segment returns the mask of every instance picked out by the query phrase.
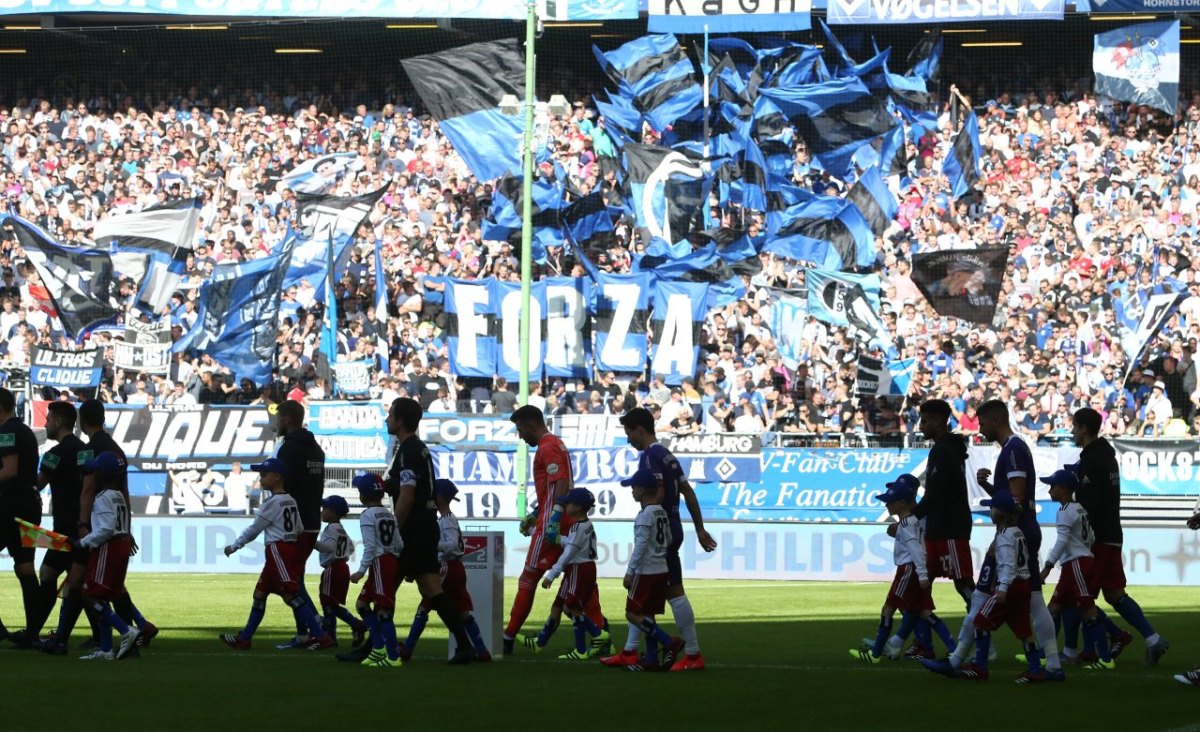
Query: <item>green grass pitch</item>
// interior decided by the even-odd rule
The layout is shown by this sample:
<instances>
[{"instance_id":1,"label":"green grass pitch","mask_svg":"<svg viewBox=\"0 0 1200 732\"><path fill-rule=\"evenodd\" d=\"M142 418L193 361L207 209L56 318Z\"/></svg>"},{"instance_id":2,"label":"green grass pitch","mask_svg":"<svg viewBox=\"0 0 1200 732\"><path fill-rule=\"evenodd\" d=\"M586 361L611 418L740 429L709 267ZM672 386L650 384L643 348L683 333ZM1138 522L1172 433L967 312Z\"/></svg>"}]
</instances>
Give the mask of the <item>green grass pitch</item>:
<instances>
[{"instance_id":1,"label":"green grass pitch","mask_svg":"<svg viewBox=\"0 0 1200 732\"><path fill-rule=\"evenodd\" d=\"M708 670L690 674L636 674L554 658L570 645L570 627L564 627L541 656L521 651L502 662L454 669L445 664L445 631L433 619L412 663L398 670L374 670L334 661L332 653L278 652L272 646L288 635L292 620L287 608L274 597L251 652L233 652L217 641L217 633L237 630L244 622L255 578L251 575L133 575L128 584L138 605L163 631L139 660L98 664L28 652L0 649L0 672L7 700L0 709L0 730L246 730L366 728L399 729L417 725L444 730L796 730L1072 730L1200 730L1200 690L1180 685L1170 677L1198 660L1194 588L1134 588L1133 592L1172 648L1158 668L1144 668L1140 641L1120 661L1116 672L1089 672L1068 668L1068 683L1027 687L1010 683L1022 668L1012 657L1018 646L1007 630L997 634L1002 655L988 683L974 684L937 677L904 660L869 667L849 658L847 650L873 632L886 585L782 582L688 581ZM601 595L619 642L624 640L623 593L616 580L601 580ZM0 578L0 613L10 627L20 625L20 594L11 574ZM963 615L948 583L938 583L935 598L954 633ZM406 583L400 594L401 637L416 601L414 586ZM552 595L541 590L527 629L539 628ZM511 599L515 580L505 588Z\"/></svg>"}]
</instances>

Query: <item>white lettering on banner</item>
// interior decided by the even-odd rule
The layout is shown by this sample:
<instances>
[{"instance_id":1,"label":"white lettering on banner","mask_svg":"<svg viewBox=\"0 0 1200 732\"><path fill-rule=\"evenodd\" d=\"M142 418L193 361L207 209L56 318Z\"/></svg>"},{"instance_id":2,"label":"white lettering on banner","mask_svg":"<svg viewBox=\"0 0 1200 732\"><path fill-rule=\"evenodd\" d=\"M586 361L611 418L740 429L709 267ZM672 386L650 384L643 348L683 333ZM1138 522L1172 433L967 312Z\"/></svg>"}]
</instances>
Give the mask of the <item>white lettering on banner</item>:
<instances>
[{"instance_id":1,"label":"white lettering on banner","mask_svg":"<svg viewBox=\"0 0 1200 732\"><path fill-rule=\"evenodd\" d=\"M831 450L817 455L810 451L772 451L764 453L765 457L763 471L777 471L785 474L796 473L821 474L834 471L844 474L884 474L911 465L911 457L903 452L894 450L874 450L863 453L851 450Z\"/></svg>"},{"instance_id":2,"label":"white lettering on banner","mask_svg":"<svg viewBox=\"0 0 1200 732\"><path fill-rule=\"evenodd\" d=\"M342 391L349 393L366 393L370 387L370 379L371 361L358 361L356 362L340 362L334 364L335 377L339 387Z\"/></svg>"},{"instance_id":3,"label":"white lettering on banner","mask_svg":"<svg viewBox=\"0 0 1200 732\"><path fill-rule=\"evenodd\" d=\"M60 351L45 349L38 349L35 358L35 365L40 366L65 368L70 369L92 369L95 364L95 351L89 351L74 352L68 351Z\"/></svg>"},{"instance_id":4,"label":"white lettering on banner","mask_svg":"<svg viewBox=\"0 0 1200 732\"><path fill-rule=\"evenodd\" d=\"M500 304L501 324L503 336L502 357L507 365L514 370L519 370L521 349L520 334L520 324L523 316L522 309L521 294L519 290L514 290L505 294ZM531 297L529 301L530 312L525 315L530 319L529 340L529 367L531 372L538 372L541 367L541 342L542 338L541 325L542 320L541 303L535 298Z\"/></svg>"},{"instance_id":5,"label":"white lettering on banner","mask_svg":"<svg viewBox=\"0 0 1200 732\"><path fill-rule=\"evenodd\" d=\"M387 453L387 442L383 438L360 436L316 434L314 437L325 453L326 461L356 461L384 465Z\"/></svg>"},{"instance_id":6,"label":"white lettering on banner","mask_svg":"<svg viewBox=\"0 0 1200 732\"><path fill-rule=\"evenodd\" d=\"M1121 467L1121 476L1123 480L1135 481L1151 484L1158 482L1168 483L1191 482L1197 478L1196 464L1200 462L1200 452L1175 451L1118 451Z\"/></svg>"},{"instance_id":7,"label":"white lettering on banner","mask_svg":"<svg viewBox=\"0 0 1200 732\"><path fill-rule=\"evenodd\" d=\"M168 372L171 358L171 344L144 344L113 341L113 365L117 368L152 373L164 374Z\"/></svg>"},{"instance_id":8,"label":"white lettering on banner","mask_svg":"<svg viewBox=\"0 0 1200 732\"><path fill-rule=\"evenodd\" d=\"M637 349L626 347L626 342L636 313L640 289L637 284L605 283L603 287L604 297L611 301L614 307L612 321L603 349L601 360L614 369L638 371L642 369Z\"/></svg>"},{"instance_id":9,"label":"white lettering on banner","mask_svg":"<svg viewBox=\"0 0 1200 732\"><path fill-rule=\"evenodd\" d=\"M785 13L806 13L811 11L811 0L651 0L648 4L648 15L685 16L753 15L760 14L767 15Z\"/></svg>"},{"instance_id":10,"label":"white lettering on banner","mask_svg":"<svg viewBox=\"0 0 1200 732\"><path fill-rule=\"evenodd\" d=\"M143 440L134 436L142 433L141 424L147 417L147 412L139 410L113 410L109 415L111 434L131 459L177 461L181 459L200 457L225 457L235 455L265 455L272 449L274 441L259 439L267 433L268 416L266 410L231 410L210 409L183 411L154 410L148 413L150 423L145 427Z\"/></svg>"},{"instance_id":11,"label":"white lettering on banner","mask_svg":"<svg viewBox=\"0 0 1200 732\"><path fill-rule=\"evenodd\" d=\"M356 406L317 406L316 411L317 425L321 431L360 430L381 430L382 420L386 413L378 402L374 402L370 405Z\"/></svg>"},{"instance_id":12,"label":"white lettering on banner","mask_svg":"<svg viewBox=\"0 0 1200 732\"><path fill-rule=\"evenodd\" d=\"M419 427L419 433L422 440L434 444L452 444L456 443L477 444L516 444L517 438L515 427L508 419L470 418L428 418L423 419Z\"/></svg>"},{"instance_id":13,"label":"white lettering on banner","mask_svg":"<svg viewBox=\"0 0 1200 732\"><path fill-rule=\"evenodd\" d=\"M554 432L571 448L595 448L612 447L626 442L626 437L618 418L604 415L563 415L552 418Z\"/></svg>"},{"instance_id":14,"label":"white lettering on banner","mask_svg":"<svg viewBox=\"0 0 1200 732\"><path fill-rule=\"evenodd\" d=\"M1021 17L1021 0L833 0L839 3L846 17L857 15L864 2L869 3L873 17L882 21L903 22L914 20L932 20L969 19L993 17ZM1038 10L1045 10L1046 2Z\"/></svg>"},{"instance_id":15,"label":"white lettering on banner","mask_svg":"<svg viewBox=\"0 0 1200 732\"><path fill-rule=\"evenodd\" d=\"M662 323L662 332L659 337L654 359L654 372L660 374L684 374L689 375L694 371L695 345L693 341L691 298L683 293L669 295L667 299L667 307Z\"/></svg>"},{"instance_id":16,"label":"white lettering on banner","mask_svg":"<svg viewBox=\"0 0 1200 732\"><path fill-rule=\"evenodd\" d=\"M489 299L489 288L485 286L453 282L449 284L452 289L458 313L458 344L456 356L459 367L478 368L480 361L480 351L477 339L487 335L487 318L475 310L477 305L487 306Z\"/></svg>"},{"instance_id":17,"label":"white lettering on banner","mask_svg":"<svg viewBox=\"0 0 1200 732\"><path fill-rule=\"evenodd\" d=\"M586 368L583 338L586 322L586 312L583 294L573 286L547 285L546 289L547 309L545 366L560 369L582 370Z\"/></svg>"},{"instance_id":18,"label":"white lettering on banner","mask_svg":"<svg viewBox=\"0 0 1200 732\"><path fill-rule=\"evenodd\" d=\"M69 368L59 368L36 366L33 370L31 379L34 384L47 384L73 387L78 386L91 386L93 381L91 368L84 370Z\"/></svg>"}]
</instances>

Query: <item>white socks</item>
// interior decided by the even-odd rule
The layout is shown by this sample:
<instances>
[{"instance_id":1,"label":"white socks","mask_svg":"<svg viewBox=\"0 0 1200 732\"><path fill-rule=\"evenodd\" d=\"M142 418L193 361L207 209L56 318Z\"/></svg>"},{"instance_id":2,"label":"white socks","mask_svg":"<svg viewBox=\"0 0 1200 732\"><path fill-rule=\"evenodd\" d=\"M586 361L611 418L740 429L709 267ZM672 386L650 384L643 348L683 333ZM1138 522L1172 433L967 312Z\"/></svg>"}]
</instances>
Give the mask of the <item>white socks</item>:
<instances>
[{"instance_id":1,"label":"white socks","mask_svg":"<svg viewBox=\"0 0 1200 732\"><path fill-rule=\"evenodd\" d=\"M632 623L628 623L628 633L626 643L624 647L624 651L629 652L633 652L638 649L642 636L642 632L640 628Z\"/></svg>"},{"instance_id":2,"label":"white socks","mask_svg":"<svg viewBox=\"0 0 1200 732\"><path fill-rule=\"evenodd\" d=\"M1046 669L1051 672L1058 671L1062 668L1057 645L1057 635L1054 624L1053 618L1049 612L1040 589L1031 592L1030 603L1033 629L1036 640L1045 655L1046 661Z\"/></svg>"},{"instance_id":3,"label":"white socks","mask_svg":"<svg viewBox=\"0 0 1200 732\"><path fill-rule=\"evenodd\" d=\"M958 636L956 649L949 659L951 666L957 669L964 663L974 644L974 627L973 622L978 612L986 601L989 595L977 590L972 593L970 606L967 616L965 617Z\"/></svg>"},{"instance_id":4,"label":"white socks","mask_svg":"<svg viewBox=\"0 0 1200 732\"><path fill-rule=\"evenodd\" d=\"M685 640L685 652L689 655L697 655L700 651L696 632L694 611L687 597L685 595L678 597L668 599L673 612L675 624L680 635Z\"/></svg>"}]
</instances>

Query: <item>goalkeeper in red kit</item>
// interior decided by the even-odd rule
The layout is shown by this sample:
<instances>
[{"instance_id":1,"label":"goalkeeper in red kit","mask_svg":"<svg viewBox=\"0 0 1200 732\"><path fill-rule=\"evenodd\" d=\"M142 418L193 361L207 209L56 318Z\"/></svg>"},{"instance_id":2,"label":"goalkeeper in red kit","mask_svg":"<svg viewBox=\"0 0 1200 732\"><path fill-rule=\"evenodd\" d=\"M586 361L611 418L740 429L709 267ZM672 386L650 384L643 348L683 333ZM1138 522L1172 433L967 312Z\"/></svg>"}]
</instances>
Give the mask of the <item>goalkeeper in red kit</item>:
<instances>
[{"instance_id":1,"label":"goalkeeper in red kit","mask_svg":"<svg viewBox=\"0 0 1200 732\"><path fill-rule=\"evenodd\" d=\"M503 638L504 654L511 654L517 637L532 608L537 585L547 571L555 565L563 550L558 538L562 532L563 498L573 486L572 470L567 450L561 439L548 431L542 411L537 406L527 405L516 410L510 417L521 439L535 449L533 464L537 509L522 521L522 533L530 537L530 546ZM561 615L561 606L556 606L539 635L522 639L533 651L539 651L556 629ZM594 642L598 648L608 644L607 624L601 612L597 592L593 594L585 609L587 617L604 631Z\"/></svg>"}]
</instances>

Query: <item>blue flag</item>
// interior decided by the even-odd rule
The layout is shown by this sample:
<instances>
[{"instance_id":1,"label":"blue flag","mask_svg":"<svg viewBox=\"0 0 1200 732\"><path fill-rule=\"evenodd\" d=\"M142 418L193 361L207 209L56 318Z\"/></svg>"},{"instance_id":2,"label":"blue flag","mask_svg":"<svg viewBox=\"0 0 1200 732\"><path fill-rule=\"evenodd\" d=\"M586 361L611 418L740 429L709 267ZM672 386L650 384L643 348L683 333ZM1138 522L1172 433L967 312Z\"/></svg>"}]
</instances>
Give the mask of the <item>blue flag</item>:
<instances>
[{"instance_id":1,"label":"blue flag","mask_svg":"<svg viewBox=\"0 0 1200 732\"><path fill-rule=\"evenodd\" d=\"M878 312L880 304L881 281L878 275L861 275L813 270L806 270L807 303L809 314L828 324L841 327L848 327L850 322L847 316L848 301L854 293L856 287L861 287L863 293L873 309Z\"/></svg>"},{"instance_id":2,"label":"blue flag","mask_svg":"<svg viewBox=\"0 0 1200 732\"><path fill-rule=\"evenodd\" d=\"M446 331L449 360L454 366L456 375L489 378L495 375L497 358L496 313L493 303L492 291L488 281L447 278L445 282L445 306L448 317Z\"/></svg>"},{"instance_id":3,"label":"blue flag","mask_svg":"<svg viewBox=\"0 0 1200 732\"><path fill-rule=\"evenodd\" d=\"M233 372L236 379L247 378L259 386L269 383L275 359L281 286L297 239L295 233L290 231L274 253L242 264L219 265L200 289L197 323L172 346L173 353L187 350L206 353Z\"/></svg>"},{"instance_id":4,"label":"blue flag","mask_svg":"<svg viewBox=\"0 0 1200 732\"><path fill-rule=\"evenodd\" d=\"M594 288L594 328L595 346L594 357L596 369L600 371L629 372L643 373L646 363L648 322L652 277L648 274L613 275L600 273Z\"/></svg>"},{"instance_id":5,"label":"blue flag","mask_svg":"<svg viewBox=\"0 0 1200 732\"><path fill-rule=\"evenodd\" d=\"M593 51L602 68L611 80L618 85L619 94L640 111L655 130L661 131L702 104L702 89L696 78L694 65L672 35L650 35L628 42L617 49L606 53L593 46Z\"/></svg>"},{"instance_id":6,"label":"blue flag","mask_svg":"<svg viewBox=\"0 0 1200 732\"><path fill-rule=\"evenodd\" d=\"M525 96L525 70L524 59L515 40L509 39L467 45L441 52L400 60L409 80L431 115L439 121L440 128L452 142L454 149L474 175L481 180L490 180L521 171L521 143L524 115L504 115L497 106L506 94L523 101Z\"/></svg>"},{"instance_id":7,"label":"blue flag","mask_svg":"<svg viewBox=\"0 0 1200 732\"><path fill-rule=\"evenodd\" d=\"M388 336L389 308L389 300L386 274L382 259L382 240L377 240L374 251L375 289L375 296L374 300L378 333L376 350L380 360L380 369L385 374L390 373L390 340Z\"/></svg>"},{"instance_id":8,"label":"blue flag","mask_svg":"<svg viewBox=\"0 0 1200 732\"><path fill-rule=\"evenodd\" d=\"M978 121L975 114L972 110L967 115L962 128L955 136L950 155L946 157L943 163L943 172L949 180L954 198L959 198L967 194L980 178L978 162L983 153L979 137Z\"/></svg>"},{"instance_id":9,"label":"blue flag","mask_svg":"<svg viewBox=\"0 0 1200 732\"><path fill-rule=\"evenodd\" d=\"M622 149L628 195L625 203L638 225L649 230L650 236L661 238L672 244L685 240L692 231L703 230L703 211L712 177L705 174L698 157L668 148L638 144L628 144Z\"/></svg>"},{"instance_id":10,"label":"blue flag","mask_svg":"<svg viewBox=\"0 0 1200 732\"><path fill-rule=\"evenodd\" d=\"M546 263L546 247L562 245L561 216L566 203L563 198L563 186L559 182L540 177L533 182L532 229L531 245L534 263ZM523 177L505 176L495 187L488 215L482 222L482 234L484 239L490 241L511 241L519 245L523 218Z\"/></svg>"},{"instance_id":11,"label":"blue flag","mask_svg":"<svg viewBox=\"0 0 1200 732\"><path fill-rule=\"evenodd\" d=\"M772 295L770 326L777 339L776 343L781 357L789 369L796 369L803 355L804 343L802 337L803 328L809 314L807 298L787 291L773 290Z\"/></svg>"},{"instance_id":12,"label":"blue flag","mask_svg":"<svg viewBox=\"0 0 1200 732\"><path fill-rule=\"evenodd\" d=\"M876 257L874 238L869 225L852 201L828 196L815 196L810 199L778 211L767 212L768 234L763 250L789 259L813 263L823 270L839 270L872 266Z\"/></svg>"},{"instance_id":13,"label":"blue flag","mask_svg":"<svg viewBox=\"0 0 1200 732\"><path fill-rule=\"evenodd\" d=\"M338 272L344 269L347 256L346 249L359 227L366 219L377 202L388 191L386 185L377 190L357 196L315 195L297 194L297 215L299 226L296 232L297 239L283 284L285 289L307 283L315 292L315 299L326 302L326 280L330 269L328 251L330 240L333 243L334 280L338 279Z\"/></svg>"},{"instance_id":14,"label":"blue flag","mask_svg":"<svg viewBox=\"0 0 1200 732\"><path fill-rule=\"evenodd\" d=\"M651 355L651 369L653 374L663 376L664 382L670 385L680 385L683 379L694 376L702 334L702 328L707 310L706 306L708 285L702 283L661 281L654 287L652 325L653 348Z\"/></svg>"},{"instance_id":15,"label":"blue flag","mask_svg":"<svg viewBox=\"0 0 1200 732\"><path fill-rule=\"evenodd\" d=\"M1180 22L1176 20L1139 24L1096 35L1093 56L1093 67L1096 93L1108 96L1118 100L1151 106L1173 115L1177 108L1179 93L1180 55Z\"/></svg>"},{"instance_id":16,"label":"blue flag","mask_svg":"<svg viewBox=\"0 0 1200 732\"><path fill-rule=\"evenodd\" d=\"M857 207L875 236L881 236L898 214L899 204L897 197L888 189L877 168L872 167L866 169L848 192L846 198Z\"/></svg>"},{"instance_id":17,"label":"blue flag","mask_svg":"<svg viewBox=\"0 0 1200 732\"><path fill-rule=\"evenodd\" d=\"M715 243L710 243L682 257L672 258L643 257L638 264L638 270L652 273L658 283L677 282L708 283L709 287L707 293L707 308L712 309L733 303L745 296L746 288L741 278L721 256Z\"/></svg>"},{"instance_id":18,"label":"blue flag","mask_svg":"<svg viewBox=\"0 0 1200 732\"><path fill-rule=\"evenodd\" d=\"M496 317L495 321L497 348L495 371L497 375L515 383L519 377L521 343L520 338L520 322L524 316L530 319L529 370L531 381L540 381L542 377L542 365L545 347L544 328L546 308L546 283L541 280L531 283L530 312L523 314L520 282L501 281L489 278L491 300Z\"/></svg>"}]
</instances>

